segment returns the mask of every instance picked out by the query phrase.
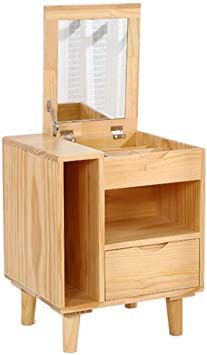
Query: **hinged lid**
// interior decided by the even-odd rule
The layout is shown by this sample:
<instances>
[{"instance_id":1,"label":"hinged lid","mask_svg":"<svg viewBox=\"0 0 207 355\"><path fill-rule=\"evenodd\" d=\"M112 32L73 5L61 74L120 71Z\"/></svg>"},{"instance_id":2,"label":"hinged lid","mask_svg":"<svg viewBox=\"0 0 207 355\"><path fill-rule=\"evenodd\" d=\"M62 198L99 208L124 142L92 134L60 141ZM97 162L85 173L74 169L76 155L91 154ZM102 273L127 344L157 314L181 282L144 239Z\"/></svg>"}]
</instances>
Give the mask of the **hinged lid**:
<instances>
[{"instance_id":1,"label":"hinged lid","mask_svg":"<svg viewBox=\"0 0 207 355\"><path fill-rule=\"evenodd\" d=\"M73 140L79 136L95 135L109 135L119 138L124 137L126 133L137 131L138 97L138 78L139 42L140 4L121 4L116 5L62 6L46 6L44 20L44 133L65 137L65 132L71 132L68 139ZM117 130L114 134L116 127L122 128ZM111 106L116 108L110 111ZM67 103L67 97L71 95Z\"/></svg>"}]
</instances>

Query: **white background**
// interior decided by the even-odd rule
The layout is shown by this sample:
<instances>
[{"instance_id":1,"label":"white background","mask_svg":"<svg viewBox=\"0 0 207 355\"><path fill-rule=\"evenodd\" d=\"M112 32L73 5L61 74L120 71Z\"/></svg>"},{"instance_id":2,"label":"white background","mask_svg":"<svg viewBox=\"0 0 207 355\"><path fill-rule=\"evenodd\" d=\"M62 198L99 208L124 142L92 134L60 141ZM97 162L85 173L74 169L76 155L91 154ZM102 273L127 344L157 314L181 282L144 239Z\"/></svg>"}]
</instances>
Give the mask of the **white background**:
<instances>
[{"instance_id":1,"label":"white background","mask_svg":"<svg viewBox=\"0 0 207 355\"><path fill-rule=\"evenodd\" d=\"M142 4L139 112L139 129L192 144L206 147L207 87L207 0L143 0ZM5 0L1 2L0 17L0 136L41 132L42 126L43 64L43 4L69 4L70 1L57 0L51 1ZM82 316L80 330L78 353L83 355L130 354L156 354L163 355L195 353L201 355L207 353L207 298L205 292L184 300L184 336L175 338L168 335L167 319L164 299L140 303L136 310L128 310L121 306L98 310ZM20 294L3 276L2 190L0 190L0 226L0 344L0 354L62 354L62 341L61 316L40 301L37 303L36 322L33 327L24 327L20 325ZM76 5L86 1L74 1ZM90 2L98 4L99 0ZM103 0L106 4L111 1Z\"/></svg>"}]
</instances>

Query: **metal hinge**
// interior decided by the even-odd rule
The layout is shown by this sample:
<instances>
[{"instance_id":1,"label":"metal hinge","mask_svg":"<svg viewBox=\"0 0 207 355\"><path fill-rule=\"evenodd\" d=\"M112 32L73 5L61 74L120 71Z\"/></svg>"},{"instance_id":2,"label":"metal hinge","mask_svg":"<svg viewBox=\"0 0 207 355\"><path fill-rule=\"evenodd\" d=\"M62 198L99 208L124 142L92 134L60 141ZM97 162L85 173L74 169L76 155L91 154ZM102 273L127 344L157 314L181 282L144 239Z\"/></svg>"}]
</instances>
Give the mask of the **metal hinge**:
<instances>
[{"instance_id":1,"label":"metal hinge","mask_svg":"<svg viewBox=\"0 0 207 355\"><path fill-rule=\"evenodd\" d=\"M75 138L73 130L66 130L64 131L63 131L60 133L60 137L64 139L72 142L76 142L76 138Z\"/></svg>"},{"instance_id":2,"label":"metal hinge","mask_svg":"<svg viewBox=\"0 0 207 355\"><path fill-rule=\"evenodd\" d=\"M51 116L52 121L53 135L54 136L56 136L58 131L59 131L59 125L57 121L54 109L53 109L51 100L48 100L47 103L47 112L49 112Z\"/></svg>"},{"instance_id":3,"label":"metal hinge","mask_svg":"<svg viewBox=\"0 0 207 355\"><path fill-rule=\"evenodd\" d=\"M113 137L113 139L118 139L125 138L126 136L126 135L123 130L123 126L112 126L111 129L111 133Z\"/></svg>"}]
</instances>

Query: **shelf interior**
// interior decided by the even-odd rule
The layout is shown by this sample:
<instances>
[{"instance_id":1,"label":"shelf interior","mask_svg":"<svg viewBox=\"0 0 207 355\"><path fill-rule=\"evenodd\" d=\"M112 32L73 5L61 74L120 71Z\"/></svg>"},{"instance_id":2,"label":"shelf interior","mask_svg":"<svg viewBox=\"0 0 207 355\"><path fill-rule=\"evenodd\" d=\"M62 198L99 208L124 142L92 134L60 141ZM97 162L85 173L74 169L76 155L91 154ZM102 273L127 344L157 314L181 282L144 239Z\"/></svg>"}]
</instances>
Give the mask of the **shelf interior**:
<instances>
[{"instance_id":1,"label":"shelf interior","mask_svg":"<svg viewBox=\"0 0 207 355\"><path fill-rule=\"evenodd\" d=\"M105 196L105 250L109 250L129 247L153 243L173 241L184 239L199 238L200 223L199 218L199 181L189 182L141 187L122 189L110 190L106 191Z\"/></svg>"},{"instance_id":2,"label":"shelf interior","mask_svg":"<svg viewBox=\"0 0 207 355\"><path fill-rule=\"evenodd\" d=\"M64 163L64 242L65 259L64 257L65 287L65 304L73 304L84 303L91 299L96 300L99 296L99 277L100 267L99 258L100 260L99 232L99 161L95 159L93 160L88 160L69 162Z\"/></svg>"}]
</instances>

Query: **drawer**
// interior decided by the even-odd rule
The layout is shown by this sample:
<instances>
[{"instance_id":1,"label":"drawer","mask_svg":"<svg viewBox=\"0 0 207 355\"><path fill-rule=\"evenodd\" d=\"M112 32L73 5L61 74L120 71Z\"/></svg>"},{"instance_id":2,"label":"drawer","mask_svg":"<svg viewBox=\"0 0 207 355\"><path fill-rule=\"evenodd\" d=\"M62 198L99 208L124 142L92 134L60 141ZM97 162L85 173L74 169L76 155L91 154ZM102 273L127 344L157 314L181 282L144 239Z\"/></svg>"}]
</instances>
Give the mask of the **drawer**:
<instances>
[{"instance_id":1,"label":"drawer","mask_svg":"<svg viewBox=\"0 0 207 355\"><path fill-rule=\"evenodd\" d=\"M201 172L202 150L198 148L191 148L193 149L174 150L124 156L118 156L106 157L104 160L104 167L105 189L110 189L159 184L186 181L199 180L201 177Z\"/></svg>"},{"instance_id":2,"label":"drawer","mask_svg":"<svg viewBox=\"0 0 207 355\"><path fill-rule=\"evenodd\" d=\"M199 239L185 241L173 242L148 246L131 248L109 251L105 252L105 292L106 300L110 300L119 298L132 297L172 290L181 289L199 286Z\"/></svg>"}]
</instances>

